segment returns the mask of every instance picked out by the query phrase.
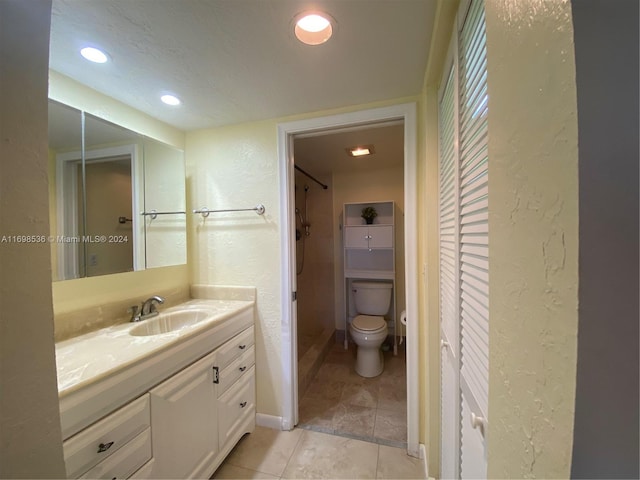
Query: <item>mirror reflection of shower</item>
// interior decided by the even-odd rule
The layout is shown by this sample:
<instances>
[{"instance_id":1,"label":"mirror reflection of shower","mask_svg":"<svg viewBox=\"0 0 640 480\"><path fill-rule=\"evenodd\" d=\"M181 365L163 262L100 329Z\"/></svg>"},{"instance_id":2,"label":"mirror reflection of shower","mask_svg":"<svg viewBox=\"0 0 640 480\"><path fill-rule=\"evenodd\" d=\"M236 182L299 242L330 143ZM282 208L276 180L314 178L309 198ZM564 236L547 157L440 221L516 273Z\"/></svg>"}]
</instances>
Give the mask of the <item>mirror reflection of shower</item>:
<instances>
[{"instance_id":1,"label":"mirror reflection of shower","mask_svg":"<svg viewBox=\"0 0 640 480\"><path fill-rule=\"evenodd\" d=\"M304 213L297 207L295 208L296 218L296 240L301 242L301 259L297 268L297 275L301 274L304 268L305 252L305 238L311 235L311 231L310 230L311 224L308 218L307 199L309 188L306 184L304 187ZM302 230L304 230L304 235L302 234Z\"/></svg>"}]
</instances>

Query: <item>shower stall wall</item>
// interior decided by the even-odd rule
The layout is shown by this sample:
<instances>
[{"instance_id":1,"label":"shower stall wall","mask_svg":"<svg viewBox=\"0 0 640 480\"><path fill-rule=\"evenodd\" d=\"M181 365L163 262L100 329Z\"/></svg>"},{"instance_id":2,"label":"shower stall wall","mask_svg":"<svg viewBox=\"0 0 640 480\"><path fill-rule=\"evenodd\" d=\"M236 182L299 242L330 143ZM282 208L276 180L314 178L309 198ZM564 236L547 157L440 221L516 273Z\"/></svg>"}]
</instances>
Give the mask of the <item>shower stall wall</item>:
<instances>
[{"instance_id":1,"label":"shower stall wall","mask_svg":"<svg viewBox=\"0 0 640 480\"><path fill-rule=\"evenodd\" d=\"M296 171L295 181L296 187L295 203L296 213L296 227L297 295L298 373L299 395L303 394L309 381L316 373L334 339L335 324L334 303L333 226L333 202L331 189L325 189L310 180L300 172ZM317 175L322 182L330 185L331 179Z\"/></svg>"}]
</instances>

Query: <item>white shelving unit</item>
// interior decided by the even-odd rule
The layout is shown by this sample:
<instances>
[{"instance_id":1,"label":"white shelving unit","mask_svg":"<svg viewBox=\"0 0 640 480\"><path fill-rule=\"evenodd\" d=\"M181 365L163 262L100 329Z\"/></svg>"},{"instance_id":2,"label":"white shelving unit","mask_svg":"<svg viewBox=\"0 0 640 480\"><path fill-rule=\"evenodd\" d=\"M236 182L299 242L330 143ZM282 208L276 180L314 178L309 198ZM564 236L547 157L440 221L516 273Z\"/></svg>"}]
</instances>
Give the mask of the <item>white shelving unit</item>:
<instances>
[{"instance_id":1,"label":"white shelving unit","mask_svg":"<svg viewBox=\"0 0 640 480\"><path fill-rule=\"evenodd\" d=\"M397 354L396 290L395 273L395 206L393 201L346 203L343 207L344 284L346 316L345 317L345 334L344 347L348 349L348 326L351 313L354 309L351 291L351 282L359 280L386 280L392 283L392 299L389 311L385 317L393 334L393 340L394 354ZM367 224L361 216L362 210L367 207L375 208L377 215L372 224Z\"/></svg>"}]
</instances>

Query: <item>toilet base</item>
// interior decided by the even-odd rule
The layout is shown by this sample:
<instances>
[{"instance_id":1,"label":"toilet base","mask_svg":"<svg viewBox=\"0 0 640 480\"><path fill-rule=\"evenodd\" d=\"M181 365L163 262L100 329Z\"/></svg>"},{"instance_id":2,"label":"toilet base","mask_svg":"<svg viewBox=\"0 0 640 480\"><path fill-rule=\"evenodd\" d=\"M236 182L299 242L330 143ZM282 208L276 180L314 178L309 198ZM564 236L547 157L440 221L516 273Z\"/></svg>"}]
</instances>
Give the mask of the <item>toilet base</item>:
<instances>
[{"instance_id":1,"label":"toilet base","mask_svg":"<svg viewBox=\"0 0 640 480\"><path fill-rule=\"evenodd\" d=\"M380 348L370 348L359 346L358 345L355 369L357 374L363 377L368 378L375 377L381 374L384 369L384 358Z\"/></svg>"}]
</instances>

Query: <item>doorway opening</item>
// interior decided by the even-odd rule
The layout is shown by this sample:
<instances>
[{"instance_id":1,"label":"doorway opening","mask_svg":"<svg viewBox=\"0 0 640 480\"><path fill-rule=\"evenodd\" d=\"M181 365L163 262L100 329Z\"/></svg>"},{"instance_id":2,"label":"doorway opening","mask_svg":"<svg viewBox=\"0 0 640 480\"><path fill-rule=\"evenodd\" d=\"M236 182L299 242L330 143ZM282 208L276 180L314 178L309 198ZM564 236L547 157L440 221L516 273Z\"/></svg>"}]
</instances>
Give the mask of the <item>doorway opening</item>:
<instances>
[{"instance_id":1,"label":"doorway opening","mask_svg":"<svg viewBox=\"0 0 640 480\"><path fill-rule=\"evenodd\" d=\"M403 221L398 226L403 252L399 261L402 268L397 268L401 280L395 290L402 284L404 291L397 300L391 332L401 320L399 306L403 305L406 312L406 327L399 328L406 351L405 386L394 385L406 392L406 444L409 455L419 456L418 433L419 414L418 408L417 266L415 260L417 256L416 104L398 105L282 124L278 125L278 144L281 175L281 244L283 253L282 291L283 403L282 429L292 429L300 420L299 411L300 397L306 382L298 368L299 333L307 329L304 312L318 308L305 306L304 292L319 292L310 301L324 303L318 324L320 336L331 348L335 348L335 334L340 340L349 335L346 319L350 301L345 291L341 225L343 204L353 200L346 185L353 184L356 178L372 174L376 169L360 165L360 171L334 171L310 160L302 167L330 188L324 190L299 176L297 193L300 198L296 205L296 186L295 165L307 143L314 152L314 143L335 140L358 132L395 127L401 129L401 140L399 165L394 167L398 176L399 200ZM314 280L324 278L322 289L307 285L297 274L300 269L301 239L296 241L296 229L300 231L300 236L306 236L304 273L317 267L320 273L313 274ZM312 238L317 231L314 224L321 228L325 221L330 227L318 230L319 244L323 245L322 249L312 252ZM397 202L392 198L378 198L373 188L365 201L390 200ZM305 185L308 185L306 210L304 203ZM359 193L367 195L366 186ZM342 150L353 145L342 145ZM336 347L343 348L341 341ZM322 335L328 330L330 335Z\"/></svg>"}]
</instances>

